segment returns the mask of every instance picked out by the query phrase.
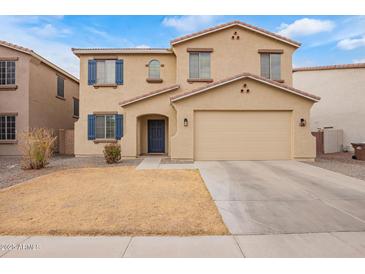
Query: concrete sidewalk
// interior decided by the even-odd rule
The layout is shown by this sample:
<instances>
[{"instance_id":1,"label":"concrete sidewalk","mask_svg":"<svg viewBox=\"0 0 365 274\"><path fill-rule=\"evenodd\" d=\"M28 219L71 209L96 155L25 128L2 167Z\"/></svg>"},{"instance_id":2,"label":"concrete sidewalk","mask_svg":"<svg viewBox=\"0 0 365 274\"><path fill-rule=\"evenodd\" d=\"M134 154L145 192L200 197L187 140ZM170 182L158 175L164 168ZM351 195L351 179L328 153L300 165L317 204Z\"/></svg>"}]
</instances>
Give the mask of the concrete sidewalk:
<instances>
[{"instance_id":1,"label":"concrete sidewalk","mask_svg":"<svg viewBox=\"0 0 365 274\"><path fill-rule=\"evenodd\" d=\"M221 258L228 257L232 258L257 257L365 257L365 232L337 232L333 233L315 233L293 234L261 235L211 236L177 237L60 237L45 236L23 237L4 236L0 238L0 257L34 257L50 258L59 257L133 257L138 258L149 257L156 258L160 257Z\"/></svg>"}]
</instances>

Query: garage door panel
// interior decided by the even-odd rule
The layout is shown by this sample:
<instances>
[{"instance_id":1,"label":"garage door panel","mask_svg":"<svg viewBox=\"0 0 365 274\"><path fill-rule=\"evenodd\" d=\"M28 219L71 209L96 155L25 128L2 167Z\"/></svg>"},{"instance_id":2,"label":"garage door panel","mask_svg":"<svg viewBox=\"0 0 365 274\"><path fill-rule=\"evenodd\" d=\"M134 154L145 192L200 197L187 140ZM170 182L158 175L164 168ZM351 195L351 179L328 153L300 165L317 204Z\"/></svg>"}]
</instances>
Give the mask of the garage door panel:
<instances>
[{"instance_id":1,"label":"garage door panel","mask_svg":"<svg viewBox=\"0 0 365 274\"><path fill-rule=\"evenodd\" d=\"M261 160L284 159L290 159L291 137L291 111L197 111L195 114L194 142L195 160Z\"/></svg>"}]
</instances>

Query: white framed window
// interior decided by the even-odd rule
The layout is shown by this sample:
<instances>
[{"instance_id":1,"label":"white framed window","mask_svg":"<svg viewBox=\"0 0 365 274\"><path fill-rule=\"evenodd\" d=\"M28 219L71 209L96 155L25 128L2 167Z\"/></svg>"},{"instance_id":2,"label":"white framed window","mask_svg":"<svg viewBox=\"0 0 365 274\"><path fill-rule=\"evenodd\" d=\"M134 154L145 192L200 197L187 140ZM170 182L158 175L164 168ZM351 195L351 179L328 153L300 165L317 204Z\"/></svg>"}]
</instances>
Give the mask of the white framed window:
<instances>
[{"instance_id":1,"label":"white framed window","mask_svg":"<svg viewBox=\"0 0 365 274\"><path fill-rule=\"evenodd\" d=\"M115 115L97 115L95 118L95 135L96 139L114 139L115 137L116 126L115 119Z\"/></svg>"},{"instance_id":2,"label":"white framed window","mask_svg":"<svg viewBox=\"0 0 365 274\"><path fill-rule=\"evenodd\" d=\"M16 138L16 120L14 115L0 115L0 140L15 140Z\"/></svg>"},{"instance_id":3,"label":"white framed window","mask_svg":"<svg viewBox=\"0 0 365 274\"><path fill-rule=\"evenodd\" d=\"M15 61L0 61L0 85L15 85Z\"/></svg>"},{"instance_id":4,"label":"white framed window","mask_svg":"<svg viewBox=\"0 0 365 274\"><path fill-rule=\"evenodd\" d=\"M115 84L116 82L116 70L115 72L116 66L116 61L114 60L97 60L96 65L96 83L99 84Z\"/></svg>"},{"instance_id":5,"label":"white framed window","mask_svg":"<svg viewBox=\"0 0 365 274\"><path fill-rule=\"evenodd\" d=\"M273 53L262 53L261 56L261 76L272 80L281 80L281 54Z\"/></svg>"},{"instance_id":6,"label":"white framed window","mask_svg":"<svg viewBox=\"0 0 365 274\"><path fill-rule=\"evenodd\" d=\"M189 78L192 79L210 79L211 77L211 71L210 67L211 63L210 58L210 52L190 52L189 55Z\"/></svg>"},{"instance_id":7,"label":"white framed window","mask_svg":"<svg viewBox=\"0 0 365 274\"><path fill-rule=\"evenodd\" d=\"M148 68L149 66L149 73L148 78L153 79L160 79L160 62L157 60L151 60L149 63Z\"/></svg>"}]
</instances>

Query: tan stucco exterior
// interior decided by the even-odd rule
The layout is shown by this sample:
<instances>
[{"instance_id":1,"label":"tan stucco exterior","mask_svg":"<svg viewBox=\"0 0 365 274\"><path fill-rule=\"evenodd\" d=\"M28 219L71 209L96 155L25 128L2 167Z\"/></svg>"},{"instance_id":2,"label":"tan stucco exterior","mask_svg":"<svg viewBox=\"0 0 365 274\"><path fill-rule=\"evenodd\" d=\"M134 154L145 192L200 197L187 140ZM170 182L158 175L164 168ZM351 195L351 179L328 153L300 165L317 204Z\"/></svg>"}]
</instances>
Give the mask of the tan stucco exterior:
<instances>
[{"instance_id":1,"label":"tan stucco exterior","mask_svg":"<svg viewBox=\"0 0 365 274\"><path fill-rule=\"evenodd\" d=\"M300 127L299 122L301 118L309 122L309 111L315 100L311 100L252 79L243 79L226 84L197 95L174 102L170 101L173 96L179 95L200 87L204 87L208 83L187 81L189 77L189 49L203 48L212 50L211 57L211 80L215 82L245 72L260 75L260 57L259 50L277 50L281 52L281 70L282 82L290 87L292 83L292 55L296 47L284 42L238 26L233 26L228 28L207 34L181 43L173 44L172 49L167 53L145 53L126 53L125 51L105 53L105 51L75 52L80 58L80 118L75 127L75 152L77 156L102 154L104 144L95 142L87 139L87 115L97 112L116 112L123 115L124 135L120 142L123 156L128 157L136 157L146 153L147 120L162 116L166 121L166 127L165 131L167 136L165 153L173 158L186 159L194 159L194 114L197 110L272 111L287 111L290 115L290 153L288 159L313 159L315 155L315 143L308 127ZM96 88L88 84L87 64L89 59L108 58L124 59L124 84L116 87L100 87ZM146 64L153 59L157 59L164 65L161 69L161 76L163 83L147 83L148 71ZM119 105L119 103L175 84L181 86L176 89L132 103ZM247 94L241 93L243 82L250 86L251 93ZM188 126L184 126L184 119L188 119ZM239 39L231 39L234 33ZM268 158L276 159L274 155Z\"/></svg>"},{"instance_id":2,"label":"tan stucco exterior","mask_svg":"<svg viewBox=\"0 0 365 274\"><path fill-rule=\"evenodd\" d=\"M329 69L315 68L308 70L301 70L293 72L294 87L308 91L321 97L321 101L314 105L311 111L311 120L310 127L312 131L316 131L325 127L330 127L343 130L343 144L345 149L352 150L351 142L365 142L365 129L363 117L365 117L365 109L364 105L365 99L365 64L361 65L340 65Z\"/></svg>"},{"instance_id":3,"label":"tan stucco exterior","mask_svg":"<svg viewBox=\"0 0 365 274\"><path fill-rule=\"evenodd\" d=\"M73 117L73 97L78 98L78 92L79 88L78 81L61 72L60 70L56 70L30 54L5 46L0 45L0 58L4 60L8 58L17 58L16 63L16 89L12 89L0 88L0 114L13 113L17 113L16 118L16 140L10 144L6 144L0 140L0 155L20 155L19 149L20 135L23 131L27 131L31 128L43 127L53 129L72 129L76 118ZM57 74L65 78L65 85L64 90L65 100L56 98L57 92Z\"/></svg>"}]
</instances>

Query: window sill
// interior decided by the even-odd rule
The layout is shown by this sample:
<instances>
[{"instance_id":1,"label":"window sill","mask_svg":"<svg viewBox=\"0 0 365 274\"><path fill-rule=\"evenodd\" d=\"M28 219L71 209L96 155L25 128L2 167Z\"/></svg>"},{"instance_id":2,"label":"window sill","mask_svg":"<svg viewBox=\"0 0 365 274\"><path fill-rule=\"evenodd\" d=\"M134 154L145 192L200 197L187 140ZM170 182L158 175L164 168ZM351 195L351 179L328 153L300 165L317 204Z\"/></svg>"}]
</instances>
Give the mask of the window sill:
<instances>
[{"instance_id":1,"label":"window sill","mask_svg":"<svg viewBox=\"0 0 365 274\"><path fill-rule=\"evenodd\" d=\"M75 119L79 119L79 116L73 115L72 117Z\"/></svg>"},{"instance_id":2,"label":"window sill","mask_svg":"<svg viewBox=\"0 0 365 274\"><path fill-rule=\"evenodd\" d=\"M18 142L18 140L0 140L0 144L17 144Z\"/></svg>"},{"instance_id":3,"label":"window sill","mask_svg":"<svg viewBox=\"0 0 365 274\"><path fill-rule=\"evenodd\" d=\"M279 83L284 83L284 80L272 80Z\"/></svg>"},{"instance_id":4,"label":"window sill","mask_svg":"<svg viewBox=\"0 0 365 274\"><path fill-rule=\"evenodd\" d=\"M209 83L213 82L213 79L187 79L187 82L191 83L198 82L204 82Z\"/></svg>"},{"instance_id":5,"label":"window sill","mask_svg":"<svg viewBox=\"0 0 365 274\"><path fill-rule=\"evenodd\" d=\"M17 85L0 85L0 90L15 90L19 87Z\"/></svg>"},{"instance_id":6,"label":"window sill","mask_svg":"<svg viewBox=\"0 0 365 274\"><path fill-rule=\"evenodd\" d=\"M145 80L149 83L161 83L164 81L162 79L158 79L148 78Z\"/></svg>"},{"instance_id":7,"label":"window sill","mask_svg":"<svg viewBox=\"0 0 365 274\"><path fill-rule=\"evenodd\" d=\"M117 84L96 84L92 86L97 89L98 88L117 88Z\"/></svg>"},{"instance_id":8,"label":"window sill","mask_svg":"<svg viewBox=\"0 0 365 274\"><path fill-rule=\"evenodd\" d=\"M58 99L63 100L65 101L66 99L64 97L58 96L54 96Z\"/></svg>"},{"instance_id":9,"label":"window sill","mask_svg":"<svg viewBox=\"0 0 365 274\"><path fill-rule=\"evenodd\" d=\"M117 140L115 139L95 139L94 142L95 144L102 143L117 143Z\"/></svg>"}]
</instances>

